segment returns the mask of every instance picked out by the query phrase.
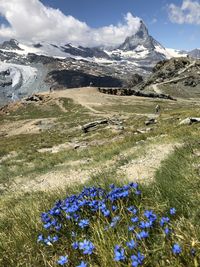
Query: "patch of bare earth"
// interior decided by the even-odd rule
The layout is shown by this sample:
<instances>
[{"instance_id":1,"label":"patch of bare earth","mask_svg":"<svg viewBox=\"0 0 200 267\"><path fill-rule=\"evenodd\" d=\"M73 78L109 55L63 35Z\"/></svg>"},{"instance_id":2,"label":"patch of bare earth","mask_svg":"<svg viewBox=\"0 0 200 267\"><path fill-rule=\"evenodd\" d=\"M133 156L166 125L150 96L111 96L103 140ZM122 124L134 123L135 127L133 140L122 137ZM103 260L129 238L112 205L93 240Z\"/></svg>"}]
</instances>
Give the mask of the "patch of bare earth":
<instances>
[{"instance_id":1,"label":"patch of bare earth","mask_svg":"<svg viewBox=\"0 0 200 267\"><path fill-rule=\"evenodd\" d=\"M41 175L34 179L26 180L22 177L18 177L15 182L10 189L12 191L23 191L27 192L34 191L47 191L66 187L67 186L79 184L84 184L91 176L99 173L102 169L102 168L107 169L113 167L117 160L116 158L115 160L106 162L105 164L101 164L101 168L88 166L87 167L88 162L76 161L73 165L73 162L70 162L71 170L70 169L59 171L52 171L45 174ZM140 182L152 182L155 172L159 167L162 161L166 159L173 150L181 144L169 144L163 144L147 145L145 148L145 154L133 160L127 164L119 167L117 171L117 175L127 178L131 181ZM137 149L134 147L126 152L125 155L131 154L131 156L134 151L137 155ZM80 166L80 170L73 169L74 166ZM85 169L81 170L81 164L84 164L84 168Z\"/></svg>"},{"instance_id":2,"label":"patch of bare earth","mask_svg":"<svg viewBox=\"0 0 200 267\"><path fill-rule=\"evenodd\" d=\"M63 188L66 186L83 184L89 179L91 175L95 173L95 169L91 169L89 170L83 170L77 171L73 170L67 171L52 171L45 174L39 176L35 179L30 180L25 182L23 177L22 179L18 178L15 183L11 188L11 191L22 191L26 192L37 191L47 191L56 189ZM78 164L77 161L76 164Z\"/></svg>"},{"instance_id":3,"label":"patch of bare earth","mask_svg":"<svg viewBox=\"0 0 200 267\"><path fill-rule=\"evenodd\" d=\"M157 144L149 146L145 149L145 154L142 156L138 158L133 160L127 164L119 168L118 173L119 174L123 174L128 180L133 181L146 182L150 182L153 180L155 173L159 168L163 160L165 160L169 155L169 154L173 152L176 147L180 146L180 144L176 143L170 143L168 144Z\"/></svg>"},{"instance_id":4,"label":"patch of bare earth","mask_svg":"<svg viewBox=\"0 0 200 267\"><path fill-rule=\"evenodd\" d=\"M12 136L24 134L34 134L38 133L42 130L48 129L52 127L54 124L55 118L49 118L45 119L37 119L31 120L33 119L27 120L23 120L15 122L7 122L1 125L0 134L0 136Z\"/></svg>"}]
</instances>

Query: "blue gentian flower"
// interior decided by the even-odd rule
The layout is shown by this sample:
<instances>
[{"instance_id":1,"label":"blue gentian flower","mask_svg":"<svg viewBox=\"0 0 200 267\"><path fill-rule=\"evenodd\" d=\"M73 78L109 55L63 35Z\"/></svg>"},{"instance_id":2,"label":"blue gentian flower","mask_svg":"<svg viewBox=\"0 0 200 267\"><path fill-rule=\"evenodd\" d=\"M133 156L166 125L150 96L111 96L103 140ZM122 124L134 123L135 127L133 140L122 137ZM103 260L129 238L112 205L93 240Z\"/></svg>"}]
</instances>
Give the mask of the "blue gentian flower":
<instances>
[{"instance_id":1,"label":"blue gentian flower","mask_svg":"<svg viewBox=\"0 0 200 267\"><path fill-rule=\"evenodd\" d=\"M143 256L139 251L137 254L138 255L133 255L131 256L132 264L133 267L138 267L136 266L142 265L143 262L145 257L144 258L144 254Z\"/></svg>"},{"instance_id":2,"label":"blue gentian flower","mask_svg":"<svg viewBox=\"0 0 200 267\"><path fill-rule=\"evenodd\" d=\"M110 215L110 211L107 209L103 209L102 212L105 217L108 217Z\"/></svg>"},{"instance_id":3,"label":"blue gentian flower","mask_svg":"<svg viewBox=\"0 0 200 267\"><path fill-rule=\"evenodd\" d=\"M115 211L119 208L117 206L113 205L112 207L112 211Z\"/></svg>"},{"instance_id":4,"label":"blue gentian flower","mask_svg":"<svg viewBox=\"0 0 200 267\"><path fill-rule=\"evenodd\" d=\"M88 226L89 224L89 220L87 219L84 219L80 220L80 222L78 224L82 229Z\"/></svg>"},{"instance_id":5,"label":"blue gentian flower","mask_svg":"<svg viewBox=\"0 0 200 267\"><path fill-rule=\"evenodd\" d=\"M120 216L117 216L113 217L111 224L110 222L110 227L112 228L116 226L117 222L120 220Z\"/></svg>"},{"instance_id":6,"label":"blue gentian flower","mask_svg":"<svg viewBox=\"0 0 200 267\"><path fill-rule=\"evenodd\" d=\"M115 187L115 185L114 184L110 184L109 188L110 186L110 189L114 189Z\"/></svg>"},{"instance_id":7,"label":"blue gentian flower","mask_svg":"<svg viewBox=\"0 0 200 267\"><path fill-rule=\"evenodd\" d=\"M92 254L95 247L94 246L92 242L88 240L84 240L83 242L79 242L79 249L82 250L83 250L83 254L87 254L90 255Z\"/></svg>"},{"instance_id":8,"label":"blue gentian flower","mask_svg":"<svg viewBox=\"0 0 200 267\"><path fill-rule=\"evenodd\" d=\"M162 217L160 221L160 224L162 227L166 224L170 222L170 219L167 217Z\"/></svg>"},{"instance_id":9,"label":"blue gentian flower","mask_svg":"<svg viewBox=\"0 0 200 267\"><path fill-rule=\"evenodd\" d=\"M135 215L137 214L137 209L133 206L131 206L127 208L128 211Z\"/></svg>"},{"instance_id":10,"label":"blue gentian flower","mask_svg":"<svg viewBox=\"0 0 200 267\"><path fill-rule=\"evenodd\" d=\"M80 263L81 264L76 267L87 267L88 266L87 263L86 263L83 261Z\"/></svg>"},{"instance_id":11,"label":"blue gentian flower","mask_svg":"<svg viewBox=\"0 0 200 267\"><path fill-rule=\"evenodd\" d=\"M141 221L139 225L139 226L141 229L150 228L152 225L153 224L152 221L146 221L148 222L142 221Z\"/></svg>"},{"instance_id":12,"label":"blue gentian flower","mask_svg":"<svg viewBox=\"0 0 200 267\"><path fill-rule=\"evenodd\" d=\"M193 247L190 252L191 252L191 255L195 257L196 255L196 251Z\"/></svg>"},{"instance_id":13,"label":"blue gentian flower","mask_svg":"<svg viewBox=\"0 0 200 267\"><path fill-rule=\"evenodd\" d=\"M59 224L55 226L55 230L59 231L62 227L62 226L63 225Z\"/></svg>"},{"instance_id":14,"label":"blue gentian flower","mask_svg":"<svg viewBox=\"0 0 200 267\"><path fill-rule=\"evenodd\" d=\"M139 218L138 217L134 217L132 218L131 219L132 223L135 223L139 221Z\"/></svg>"},{"instance_id":15,"label":"blue gentian flower","mask_svg":"<svg viewBox=\"0 0 200 267\"><path fill-rule=\"evenodd\" d=\"M58 241L59 239L60 238L56 235L57 236L52 237L52 242L54 243Z\"/></svg>"},{"instance_id":16,"label":"blue gentian flower","mask_svg":"<svg viewBox=\"0 0 200 267\"><path fill-rule=\"evenodd\" d=\"M126 243L127 245L127 247L131 248L129 249L134 249L137 245L137 243L133 240L130 241Z\"/></svg>"},{"instance_id":17,"label":"blue gentian flower","mask_svg":"<svg viewBox=\"0 0 200 267\"><path fill-rule=\"evenodd\" d=\"M118 245L116 245L114 249L114 260L117 261L121 261L125 260L125 250Z\"/></svg>"},{"instance_id":18,"label":"blue gentian flower","mask_svg":"<svg viewBox=\"0 0 200 267\"><path fill-rule=\"evenodd\" d=\"M135 193L137 195L141 195L141 191L140 190L136 190Z\"/></svg>"},{"instance_id":19,"label":"blue gentian flower","mask_svg":"<svg viewBox=\"0 0 200 267\"><path fill-rule=\"evenodd\" d=\"M164 230L165 234L168 235L170 234L170 229L167 227L165 227Z\"/></svg>"},{"instance_id":20,"label":"blue gentian flower","mask_svg":"<svg viewBox=\"0 0 200 267\"><path fill-rule=\"evenodd\" d=\"M130 183L129 182L129 186L135 189L139 188L138 187L138 184L136 183L132 183L134 182Z\"/></svg>"},{"instance_id":21,"label":"blue gentian flower","mask_svg":"<svg viewBox=\"0 0 200 267\"><path fill-rule=\"evenodd\" d=\"M130 232L134 231L135 227L136 226L129 226L128 229L129 233Z\"/></svg>"},{"instance_id":22,"label":"blue gentian flower","mask_svg":"<svg viewBox=\"0 0 200 267\"><path fill-rule=\"evenodd\" d=\"M176 214L176 209L175 208L171 208L170 211L171 216L172 215Z\"/></svg>"},{"instance_id":23,"label":"blue gentian flower","mask_svg":"<svg viewBox=\"0 0 200 267\"><path fill-rule=\"evenodd\" d=\"M48 229L53 225L49 222L43 225L45 229Z\"/></svg>"},{"instance_id":24,"label":"blue gentian flower","mask_svg":"<svg viewBox=\"0 0 200 267\"><path fill-rule=\"evenodd\" d=\"M179 244L175 243L177 244L174 244L172 248L172 252L177 255L181 253L182 251L182 250Z\"/></svg>"},{"instance_id":25,"label":"blue gentian flower","mask_svg":"<svg viewBox=\"0 0 200 267\"><path fill-rule=\"evenodd\" d=\"M65 265L68 261L68 256L61 256L57 262L59 265Z\"/></svg>"},{"instance_id":26,"label":"blue gentian flower","mask_svg":"<svg viewBox=\"0 0 200 267\"><path fill-rule=\"evenodd\" d=\"M144 215L149 221L153 222L157 220L157 217L155 213L154 214L152 210L145 210Z\"/></svg>"},{"instance_id":27,"label":"blue gentian flower","mask_svg":"<svg viewBox=\"0 0 200 267\"><path fill-rule=\"evenodd\" d=\"M53 245L52 244L52 242L51 244L52 240L50 236L48 236L45 240L44 238L44 243L49 246Z\"/></svg>"},{"instance_id":28,"label":"blue gentian flower","mask_svg":"<svg viewBox=\"0 0 200 267\"><path fill-rule=\"evenodd\" d=\"M145 231L141 231L140 233L136 234L137 239L141 240L142 239L148 238L149 237L149 233Z\"/></svg>"},{"instance_id":29,"label":"blue gentian flower","mask_svg":"<svg viewBox=\"0 0 200 267\"><path fill-rule=\"evenodd\" d=\"M73 241L72 246L76 251L79 247L79 243L77 242L74 242Z\"/></svg>"},{"instance_id":30,"label":"blue gentian flower","mask_svg":"<svg viewBox=\"0 0 200 267\"><path fill-rule=\"evenodd\" d=\"M43 241L44 239L43 235L41 233L38 237L37 241L38 243Z\"/></svg>"}]
</instances>

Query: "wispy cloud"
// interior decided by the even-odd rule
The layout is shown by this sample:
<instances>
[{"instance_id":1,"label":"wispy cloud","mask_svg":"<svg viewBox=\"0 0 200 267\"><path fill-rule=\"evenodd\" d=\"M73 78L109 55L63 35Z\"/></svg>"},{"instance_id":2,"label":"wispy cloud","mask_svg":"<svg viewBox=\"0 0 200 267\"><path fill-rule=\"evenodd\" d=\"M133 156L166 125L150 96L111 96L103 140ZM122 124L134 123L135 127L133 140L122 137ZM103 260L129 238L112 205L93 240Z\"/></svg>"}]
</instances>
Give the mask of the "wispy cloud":
<instances>
[{"instance_id":1,"label":"wispy cloud","mask_svg":"<svg viewBox=\"0 0 200 267\"><path fill-rule=\"evenodd\" d=\"M150 24L154 24L158 22L158 19L156 18L154 18L152 19Z\"/></svg>"},{"instance_id":2,"label":"wispy cloud","mask_svg":"<svg viewBox=\"0 0 200 267\"><path fill-rule=\"evenodd\" d=\"M193 24L200 25L200 1L187 0L183 0L181 6L177 6L174 4L173 3L168 6L168 11L171 22L181 24L187 23L188 24Z\"/></svg>"},{"instance_id":3,"label":"wispy cloud","mask_svg":"<svg viewBox=\"0 0 200 267\"><path fill-rule=\"evenodd\" d=\"M55 9L45 6L38 0L8 0L10 1L0 0L0 15L4 17L8 22L10 26L2 25L0 27L0 38L3 39L14 38L25 41L45 41L70 42L87 46L105 45L109 45L111 46L119 44L128 36L134 34L137 30L140 24L140 18L134 17L131 13L127 13L124 18L122 23L115 25L111 25L95 29L90 27L84 22L80 21L72 16L63 14L59 9Z\"/></svg>"}]
</instances>

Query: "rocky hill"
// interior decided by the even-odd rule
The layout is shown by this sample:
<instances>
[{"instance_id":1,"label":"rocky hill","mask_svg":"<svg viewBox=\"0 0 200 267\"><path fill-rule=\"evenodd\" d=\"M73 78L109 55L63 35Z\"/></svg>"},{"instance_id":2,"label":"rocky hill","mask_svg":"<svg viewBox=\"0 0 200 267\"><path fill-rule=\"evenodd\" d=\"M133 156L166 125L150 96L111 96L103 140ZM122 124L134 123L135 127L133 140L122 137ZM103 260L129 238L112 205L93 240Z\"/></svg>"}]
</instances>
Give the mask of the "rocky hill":
<instances>
[{"instance_id":1,"label":"rocky hill","mask_svg":"<svg viewBox=\"0 0 200 267\"><path fill-rule=\"evenodd\" d=\"M140 84L140 89L147 91L153 91L157 93L168 93L172 95L172 96L189 98L187 97L198 97L200 93L200 60L192 58L186 57L182 57L180 58L174 58L160 62L153 68L153 72L144 83Z\"/></svg>"}]
</instances>

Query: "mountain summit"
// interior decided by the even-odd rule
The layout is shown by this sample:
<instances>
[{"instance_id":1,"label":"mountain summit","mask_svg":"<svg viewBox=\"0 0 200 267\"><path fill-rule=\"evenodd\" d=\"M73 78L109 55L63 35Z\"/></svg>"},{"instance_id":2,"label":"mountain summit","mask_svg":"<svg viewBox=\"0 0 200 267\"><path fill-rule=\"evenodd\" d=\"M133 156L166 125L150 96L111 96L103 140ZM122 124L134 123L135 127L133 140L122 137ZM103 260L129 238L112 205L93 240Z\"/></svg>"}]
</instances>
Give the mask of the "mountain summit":
<instances>
[{"instance_id":1,"label":"mountain summit","mask_svg":"<svg viewBox=\"0 0 200 267\"><path fill-rule=\"evenodd\" d=\"M18 41L14 39L10 39L9 41L6 41L1 44L0 45L0 49L11 50L21 50L19 46L19 42Z\"/></svg>"},{"instance_id":2,"label":"mountain summit","mask_svg":"<svg viewBox=\"0 0 200 267\"><path fill-rule=\"evenodd\" d=\"M155 46L161 46L154 38L150 36L147 28L143 21L141 19L140 24L140 26L137 32L133 35L129 37L127 37L123 44L122 43L119 47L120 50L127 51L135 50L138 46L142 46L147 49L150 50L156 49L155 48Z\"/></svg>"}]
</instances>

